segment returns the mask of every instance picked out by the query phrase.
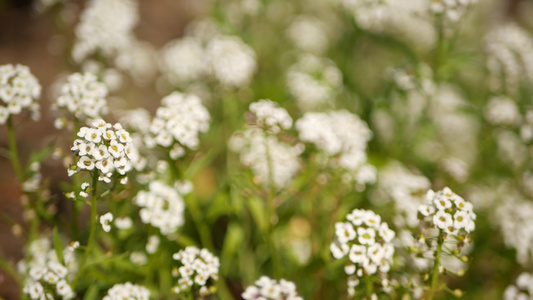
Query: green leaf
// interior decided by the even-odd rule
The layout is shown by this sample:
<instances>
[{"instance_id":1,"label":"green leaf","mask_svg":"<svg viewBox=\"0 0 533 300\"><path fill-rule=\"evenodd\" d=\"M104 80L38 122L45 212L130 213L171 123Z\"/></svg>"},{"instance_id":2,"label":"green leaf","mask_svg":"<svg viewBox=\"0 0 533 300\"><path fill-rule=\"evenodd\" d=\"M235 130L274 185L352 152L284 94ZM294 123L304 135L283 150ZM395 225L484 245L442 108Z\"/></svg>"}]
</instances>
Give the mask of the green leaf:
<instances>
[{"instance_id":1,"label":"green leaf","mask_svg":"<svg viewBox=\"0 0 533 300\"><path fill-rule=\"evenodd\" d=\"M231 262L232 258L242 244L243 243L244 235L243 229L241 227L237 222L231 222L228 226L224 243L221 254L221 260L226 262L222 267L222 274L227 274L232 265Z\"/></svg>"},{"instance_id":2,"label":"green leaf","mask_svg":"<svg viewBox=\"0 0 533 300\"><path fill-rule=\"evenodd\" d=\"M53 140L45 147L40 151L38 152L33 152L30 156L29 160L30 164L34 162L39 162L39 163L45 160L52 152L55 146L55 140Z\"/></svg>"},{"instance_id":3,"label":"green leaf","mask_svg":"<svg viewBox=\"0 0 533 300\"><path fill-rule=\"evenodd\" d=\"M246 202L249 208L253 218L255 222L263 234L264 233L265 233L268 227L267 225L267 221L265 213L266 212L266 208L262 200L258 198L254 197L250 197Z\"/></svg>"},{"instance_id":4,"label":"green leaf","mask_svg":"<svg viewBox=\"0 0 533 300\"><path fill-rule=\"evenodd\" d=\"M220 216L228 213L231 209L231 205L230 205L228 200L229 197L226 191L219 190L215 196L212 202L209 206L209 209L206 218L210 220L211 222L215 220Z\"/></svg>"},{"instance_id":5,"label":"green leaf","mask_svg":"<svg viewBox=\"0 0 533 300\"><path fill-rule=\"evenodd\" d=\"M55 251L57 255L58 259L60 263L64 264L63 251L63 247L59 234L57 226L55 226L53 232L53 242Z\"/></svg>"},{"instance_id":6,"label":"green leaf","mask_svg":"<svg viewBox=\"0 0 533 300\"><path fill-rule=\"evenodd\" d=\"M194 160L189 167L185 172L184 177L185 179L189 179L193 177L198 171L204 168L210 164L213 160L215 157L216 152L212 149L205 154L205 155L200 157L200 158Z\"/></svg>"},{"instance_id":7,"label":"green leaf","mask_svg":"<svg viewBox=\"0 0 533 300\"><path fill-rule=\"evenodd\" d=\"M90 285L88 289L83 298L83 300L93 300L97 299L98 293L98 287L94 284L92 285Z\"/></svg>"}]
</instances>

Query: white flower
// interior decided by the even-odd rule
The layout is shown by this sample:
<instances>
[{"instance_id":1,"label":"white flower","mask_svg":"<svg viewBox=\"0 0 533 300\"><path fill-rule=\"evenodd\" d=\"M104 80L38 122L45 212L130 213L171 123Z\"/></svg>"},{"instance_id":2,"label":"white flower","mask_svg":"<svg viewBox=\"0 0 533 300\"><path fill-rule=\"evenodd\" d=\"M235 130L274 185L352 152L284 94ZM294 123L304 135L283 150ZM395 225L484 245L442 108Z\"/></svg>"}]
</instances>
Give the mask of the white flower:
<instances>
[{"instance_id":1,"label":"white flower","mask_svg":"<svg viewBox=\"0 0 533 300\"><path fill-rule=\"evenodd\" d=\"M367 247L366 247L362 245L352 245L350 249L349 256L350 261L354 263L363 263L367 257L366 255Z\"/></svg>"},{"instance_id":2,"label":"white flower","mask_svg":"<svg viewBox=\"0 0 533 300\"><path fill-rule=\"evenodd\" d=\"M116 284L110 289L108 291L106 296L104 296L103 300L121 300L125 299L132 300L149 300L150 296L150 291L143 286L142 286L128 282L123 284Z\"/></svg>"},{"instance_id":3,"label":"white flower","mask_svg":"<svg viewBox=\"0 0 533 300\"><path fill-rule=\"evenodd\" d=\"M113 215L109 212L101 216L100 217L100 222L104 231L108 233L111 229L111 223L113 220Z\"/></svg>"},{"instance_id":4,"label":"white flower","mask_svg":"<svg viewBox=\"0 0 533 300\"><path fill-rule=\"evenodd\" d=\"M39 119L39 105L37 100L40 96L41 91L41 87L38 81L30 72L28 67L21 65L14 66L10 64L0 66L0 125L6 122L10 115L15 115L21 113L24 108L32 114L32 119Z\"/></svg>"},{"instance_id":5,"label":"white flower","mask_svg":"<svg viewBox=\"0 0 533 300\"><path fill-rule=\"evenodd\" d=\"M98 180L103 181L107 183L111 181L112 172L116 171L122 175L126 175L126 173L132 169L132 164L131 159L136 159L137 150L133 146L130 136L118 123L113 126L100 118L92 122L92 127L82 127L76 135L82 138L75 140L71 149L79 158L76 167L78 168L70 167L68 172L70 176L80 170L93 170L95 167L98 172ZM126 181L123 176L121 183Z\"/></svg>"},{"instance_id":6,"label":"white flower","mask_svg":"<svg viewBox=\"0 0 533 300\"><path fill-rule=\"evenodd\" d=\"M375 235L376 233L374 229L370 228L366 228L358 227L357 230L359 244L360 243L364 245L373 245L375 242Z\"/></svg>"},{"instance_id":7,"label":"white flower","mask_svg":"<svg viewBox=\"0 0 533 300\"><path fill-rule=\"evenodd\" d=\"M439 210L433 217L433 222L437 227L441 229L445 229L448 227L452 227L453 225L453 220L451 215L442 210Z\"/></svg>"},{"instance_id":8,"label":"white flower","mask_svg":"<svg viewBox=\"0 0 533 300\"><path fill-rule=\"evenodd\" d=\"M153 235L151 236L150 236L146 245L146 252L150 254L152 254L156 252L159 246L160 240L158 236Z\"/></svg>"},{"instance_id":9,"label":"white flower","mask_svg":"<svg viewBox=\"0 0 533 300\"><path fill-rule=\"evenodd\" d=\"M141 191L134 197L133 202L142 208L139 213L142 222L151 225L160 229L162 234L167 235L176 231L184 222L184 203L180 194L173 188L168 186L160 181L152 181L149 186L149 191Z\"/></svg>"},{"instance_id":10,"label":"white flower","mask_svg":"<svg viewBox=\"0 0 533 300\"><path fill-rule=\"evenodd\" d=\"M240 294L244 300L256 300L260 299L262 300L273 299L302 300L302 298L297 295L296 285L292 282L282 279L279 282L271 279L265 276L263 276L257 280L254 285L247 287L244 293Z\"/></svg>"},{"instance_id":11,"label":"white flower","mask_svg":"<svg viewBox=\"0 0 533 300\"><path fill-rule=\"evenodd\" d=\"M117 228L123 230L129 229L132 227L133 223L132 219L128 217L123 216L118 218L117 218L114 223Z\"/></svg>"},{"instance_id":12,"label":"white flower","mask_svg":"<svg viewBox=\"0 0 533 300\"><path fill-rule=\"evenodd\" d=\"M344 244L352 240L356 237L356 233L351 223L337 223L335 224L336 232L336 236L340 243Z\"/></svg>"},{"instance_id":13,"label":"white flower","mask_svg":"<svg viewBox=\"0 0 533 300\"><path fill-rule=\"evenodd\" d=\"M173 275L178 278L178 285L173 290L177 293L194 285L198 288L206 287L202 291L205 293L210 293L210 289L207 288L211 286L218 280L218 270L220 264L218 258L212 255L208 250L204 249L201 250L194 247L188 247L173 255L173 259L179 261L181 265L178 270L178 272L174 272Z\"/></svg>"},{"instance_id":14,"label":"white flower","mask_svg":"<svg viewBox=\"0 0 533 300\"><path fill-rule=\"evenodd\" d=\"M330 251L331 251L334 258L339 259L343 257L348 253L349 249L350 249L348 245L344 244L340 244L332 243L330 246Z\"/></svg>"},{"instance_id":15,"label":"white flower","mask_svg":"<svg viewBox=\"0 0 533 300\"><path fill-rule=\"evenodd\" d=\"M254 51L242 41L239 37L233 36L218 36L211 40L207 46L206 53L206 58L209 72L225 87L235 87L237 88L245 86L249 83L257 67L256 59Z\"/></svg>"}]
</instances>

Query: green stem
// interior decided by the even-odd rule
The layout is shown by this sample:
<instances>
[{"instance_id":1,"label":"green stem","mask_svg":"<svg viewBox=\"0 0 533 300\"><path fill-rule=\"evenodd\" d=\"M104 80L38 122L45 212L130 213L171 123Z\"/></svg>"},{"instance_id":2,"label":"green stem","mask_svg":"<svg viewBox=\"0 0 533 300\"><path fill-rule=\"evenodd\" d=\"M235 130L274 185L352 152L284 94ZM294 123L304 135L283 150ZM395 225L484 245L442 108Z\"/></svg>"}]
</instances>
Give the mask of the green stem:
<instances>
[{"instance_id":1,"label":"green stem","mask_svg":"<svg viewBox=\"0 0 533 300\"><path fill-rule=\"evenodd\" d=\"M267 218L268 230L267 237L270 250L272 257L272 270L275 277L277 278L281 277L281 267L280 254L276 246L273 235L274 227L274 223L277 218L276 211L275 196L276 198L276 188L274 182L273 165L268 144L268 133L265 132L265 145L269 176L268 181L269 194L268 198L267 209Z\"/></svg>"},{"instance_id":2,"label":"green stem","mask_svg":"<svg viewBox=\"0 0 533 300\"><path fill-rule=\"evenodd\" d=\"M371 297L374 293L374 289L372 279L370 275L367 275L365 276L366 292L368 299L371 299Z\"/></svg>"},{"instance_id":3,"label":"green stem","mask_svg":"<svg viewBox=\"0 0 533 300\"><path fill-rule=\"evenodd\" d=\"M23 184L25 181L23 169L22 169L18 154L15 135L13 122L11 116L8 119L7 124L7 128L9 148L10 158L11 161L16 174L20 184Z\"/></svg>"},{"instance_id":4,"label":"green stem","mask_svg":"<svg viewBox=\"0 0 533 300\"><path fill-rule=\"evenodd\" d=\"M72 224L71 223L72 229L72 237L74 240L78 240L78 236L79 232L78 233L79 214L81 206L79 202L73 201ZM79 172L73 175L73 189L72 189L75 193L79 193L80 183L80 174ZM74 123L74 133L73 140L76 140L78 138L77 134L80 128L80 123L79 119L75 118Z\"/></svg>"},{"instance_id":5,"label":"green stem","mask_svg":"<svg viewBox=\"0 0 533 300\"><path fill-rule=\"evenodd\" d=\"M91 223L89 239L85 253L82 259L76 276L73 283L73 287L75 288L82 274L84 273L88 258L94 247L95 241L95 234L97 222L97 192L98 174L96 170L92 173L93 179L93 185L91 205Z\"/></svg>"},{"instance_id":6,"label":"green stem","mask_svg":"<svg viewBox=\"0 0 533 300\"><path fill-rule=\"evenodd\" d=\"M432 273L432 279L430 289L428 295L427 300L432 300L433 298L434 293L436 290L439 275L440 259L442 251L442 248L444 240L442 237L442 230L440 230L439 235L437 248L435 258L435 262L434 267Z\"/></svg>"}]
</instances>

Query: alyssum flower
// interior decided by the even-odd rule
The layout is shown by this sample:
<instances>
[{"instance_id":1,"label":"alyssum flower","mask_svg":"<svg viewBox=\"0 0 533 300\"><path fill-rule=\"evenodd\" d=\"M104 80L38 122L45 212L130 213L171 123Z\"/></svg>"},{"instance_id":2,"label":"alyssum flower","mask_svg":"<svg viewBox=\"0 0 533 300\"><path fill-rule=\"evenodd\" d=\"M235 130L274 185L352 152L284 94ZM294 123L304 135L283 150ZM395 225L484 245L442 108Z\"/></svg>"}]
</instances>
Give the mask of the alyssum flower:
<instances>
[{"instance_id":1,"label":"alyssum flower","mask_svg":"<svg viewBox=\"0 0 533 300\"><path fill-rule=\"evenodd\" d=\"M302 297L298 296L295 285L293 282L282 279L278 281L271 279L267 276L263 276L255 282L255 285L249 286L246 289L241 295L244 300L254 300L258 299L267 300L302 300Z\"/></svg>"},{"instance_id":2,"label":"alyssum flower","mask_svg":"<svg viewBox=\"0 0 533 300\"><path fill-rule=\"evenodd\" d=\"M116 171L122 176L132 169L132 165L131 161L136 159L138 154L134 148L129 133L123 129L119 123L112 125L101 119L93 122L91 127L82 127L76 135L80 138L75 140L71 149L79 158L76 164L69 167L68 173L70 177L81 170L94 171L98 172L99 180L109 182L114 171Z\"/></svg>"},{"instance_id":3,"label":"alyssum flower","mask_svg":"<svg viewBox=\"0 0 533 300\"><path fill-rule=\"evenodd\" d=\"M38 120L39 116L39 105L37 101L41 93L41 87L38 81L31 73L28 67L21 65L14 66L10 64L0 66L0 124L4 124L6 122L10 115L20 114L24 108L30 111L32 119Z\"/></svg>"},{"instance_id":4,"label":"alyssum flower","mask_svg":"<svg viewBox=\"0 0 533 300\"><path fill-rule=\"evenodd\" d=\"M394 247L392 243L395 233L389 228L387 223L381 221L381 217L373 212L368 210L355 209L351 213L347 215L347 222L340 222L336 223L335 228L336 240L331 244L330 249L334 258L339 259L348 256L349 260L345 268L346 275L350 275L348 291L350 295L354 295L354 288L359 282L358 277L362 277L366 275L372 275L378 272L385 273L389 271L391 265L394 252Z\"/></svg>"},{"instance_id":5,"label":"alyssum flower","mask_svg":"<svg viewBox=\"0 0 533 300\"><path fill-rule=\"evenodd\" d=\"M145 287L128 282L123 284L116 284L110 289L108 291L107 295L102 300L121 300L125 299L134 300L148 300L150 297L150 291Z\"/></svg>"},{"instance_id":6,"label":"alyssum flower","mask_svg":"<svg viewBox=\"0 0 533 300\"><path fill-rule=\"evenodd\" d=\"M188 294L192 293L194 296L197 292L201 297L213 294L216 290L215 283L218 279L219 259L211 254L207 249L200 249L191 246L184 249L173 255L173 259L179 261L181 265L180 267L173 270L173 275L178 278L178 283L173 289L174 292L178 294Z\"/></svg>"},{"instance_id":7,"label":"alyssum flower","mask_svg":"<svg viewBox=\"0 0 533 300\"><path fill-rule=\"evenodd\" d=\"M473 205L456 194L446 187L443 190L436 192L429 190L426 196L426 205L420 205L418 210L422 218L422 221L430 226L441 230L447 234L459 237L463 237L475 229L475 223L476 215L473 211Z\"/></svg>"}]
</instances>

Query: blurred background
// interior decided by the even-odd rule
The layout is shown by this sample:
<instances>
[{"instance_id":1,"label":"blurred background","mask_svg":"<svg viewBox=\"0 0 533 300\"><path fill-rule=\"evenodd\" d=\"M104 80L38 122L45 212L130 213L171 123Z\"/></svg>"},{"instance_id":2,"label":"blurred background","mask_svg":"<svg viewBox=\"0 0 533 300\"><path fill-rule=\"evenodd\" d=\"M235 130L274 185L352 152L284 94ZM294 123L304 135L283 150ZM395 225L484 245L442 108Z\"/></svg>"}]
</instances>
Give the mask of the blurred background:
<instances>
[{"instance_id":1,"label":"blurred background","mask_svg":"<svg viewBox=\"0 0 533 300\"><path fill-rule=\"evenodd\" d=\"M17 139L23 162L32 150L44 147L54 138L53 116L49 113L49 107L53 100L53 86L58 77L78 70L66 56L75 40L74 28L86 3L80 0L43 0L39 1L25 0L0 0L0 65L11 63L28 65L43 87L43 91L41 99L42 115L40 122L27 122L17 128ZM167 42L183 36L186 25L192 20L213 14L214 2L220 2L222 10L226 1L172 0L138 0L140 17L134 33L139 40L148 43L156 50L160 50ZM0 255L15 262L22 257L22 245L16 237L21 229L11 225L21 221L23 209L20 204L21 192L10 163L3 155L0 162ZM480 12L477 24L484 30L504 20L515 21L525 28L533 29L533 0L480 0ZM144 85L131 82L123 82L122 87L113 94L121 95L123 100L117 101L117 106L133 107L142 106L153 112L158 105L165 89L156 83ZM506 271L513 270L511 263L505 265L488 251L480 254L475 267L481 280L473 282L481 289L492 282L483 282L483 278L504 278ZM52 181L67 179L65 172L58 162L51 161L43 164L43 176L52 178L50 185L53 194L60 194L58 185ZM0 297L10 300L18 298L18 289L10 278L0 272ZM7 136L5 126L0 126L0 148L7 149ZM69 206L58 199L58 215L68 214ZM513 252L500 244L498 249L491 249L501 254L513 258ZM490 272L501 272L500 276L493 277ZM269 94L268 88L258 94ZM343 36L343 32L338 32L337 36ZM253 37L248 40L261 40Z\"/></svg>"}]
</instances>

